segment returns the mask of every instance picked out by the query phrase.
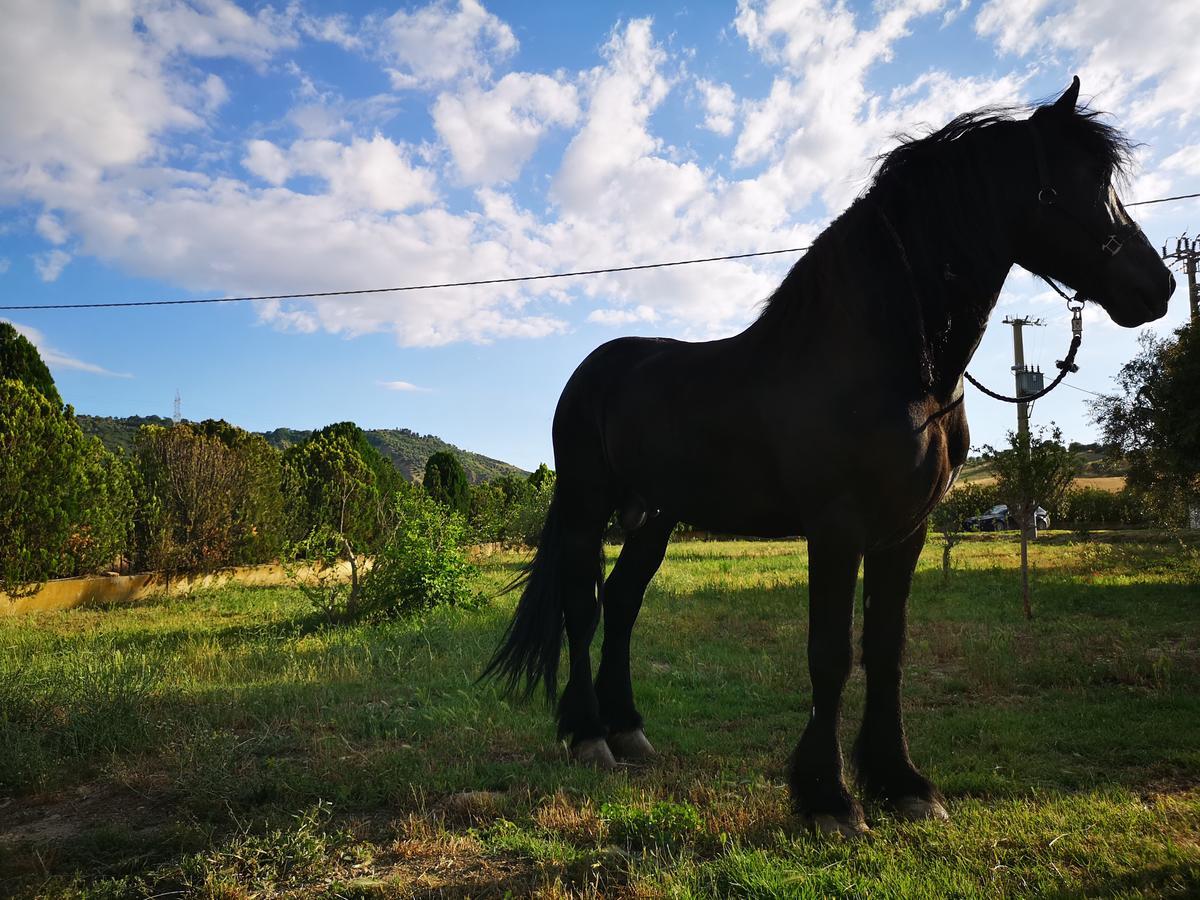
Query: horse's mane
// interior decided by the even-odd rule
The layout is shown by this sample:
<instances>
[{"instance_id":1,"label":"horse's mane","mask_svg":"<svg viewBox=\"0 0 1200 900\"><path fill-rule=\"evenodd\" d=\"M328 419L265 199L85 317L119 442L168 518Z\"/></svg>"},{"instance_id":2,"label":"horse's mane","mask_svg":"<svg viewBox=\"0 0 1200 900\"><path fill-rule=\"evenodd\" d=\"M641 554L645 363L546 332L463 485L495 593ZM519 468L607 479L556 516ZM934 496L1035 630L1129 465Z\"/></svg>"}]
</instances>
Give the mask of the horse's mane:
<instances>
[{"instance_id":1,"label":"horse's mane","mask_svg":"<svg viewBox=\"0 0 1200 900\"><path fill-rule=\"evenodd\" d=\"M954 247L955 273L968 279L998 242L998 222L979 218L977 209L997 208L996 203L1012 202L989 175L1000 163L990 143L979 139L993 131L1012 127L1024 117L1040 119L1052 114L1052 102L1032 107L987 107L961 114L942 127L919 136L898 134L898 145L876 158L874 174L864 192L814 240L813 244L764 303L759 318L781 325L832 307L886 301L888 308L845 311L911 334L927 369L949 324L943 289L925 292L917 309L908 283L912 276L896 270L895 242L886 230L892 221L903 234L904 250L915 270L931 266L948 245ZM1056 126L1098 161L1110 178L1126 182L1134 145L1122 132L1099 119L1099 112L1083 107L1056 119ZM890 287L863 297L829 288L847 268L873 268ZM1032 146L1027 165L1035 166Z\"/></svg>"}]
</instances>

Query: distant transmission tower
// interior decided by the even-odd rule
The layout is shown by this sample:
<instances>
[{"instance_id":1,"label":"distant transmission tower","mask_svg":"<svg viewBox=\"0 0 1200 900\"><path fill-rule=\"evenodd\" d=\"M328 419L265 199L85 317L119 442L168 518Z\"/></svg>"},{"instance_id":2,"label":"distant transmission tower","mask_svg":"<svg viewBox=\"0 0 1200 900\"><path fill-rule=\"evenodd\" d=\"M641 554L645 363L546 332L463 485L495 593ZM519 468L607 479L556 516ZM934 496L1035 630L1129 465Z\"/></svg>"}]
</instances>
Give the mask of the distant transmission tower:
<instances>
[{"instance_id":1,"label":"distant transmission tower","mask_svg":"<svg viewBox=\"0 0 1200 900\"><path fill-rule=\"evenodd\" d=\"M175 393L173 412L173 423L177 425L181 422L181 398L178 388Z\"/></svg>"}]
</instances>

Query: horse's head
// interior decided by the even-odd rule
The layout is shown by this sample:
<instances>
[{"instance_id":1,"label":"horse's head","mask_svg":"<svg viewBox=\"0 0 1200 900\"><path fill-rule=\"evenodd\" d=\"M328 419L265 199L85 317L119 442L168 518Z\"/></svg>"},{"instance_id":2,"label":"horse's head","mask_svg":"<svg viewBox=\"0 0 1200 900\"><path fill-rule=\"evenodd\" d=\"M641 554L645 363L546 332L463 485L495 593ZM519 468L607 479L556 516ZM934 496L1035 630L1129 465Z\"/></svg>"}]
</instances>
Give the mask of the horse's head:
<instances>
[{"instance_id":1,"label":"horse's head","mask_svg":"<svg viewBox=\"0 0 1200 900\"><path fill-rule=\"evenodd\" d=\"M1100 304L1117 324L1131 328L1162 317L1176 282L1159 255L1119 201L1112 183L1127 163L1131 144L1116 130L1098 120L1093 112L1076 110L1080 82L1076 76L1070 88L1054 103L1038 108L1024 125L1030 133L1030 151L1037 173L1035 210L1017 238L1017 262L1030 271L1062 281L1084 297Z\"/></svg>"}]
</instances>

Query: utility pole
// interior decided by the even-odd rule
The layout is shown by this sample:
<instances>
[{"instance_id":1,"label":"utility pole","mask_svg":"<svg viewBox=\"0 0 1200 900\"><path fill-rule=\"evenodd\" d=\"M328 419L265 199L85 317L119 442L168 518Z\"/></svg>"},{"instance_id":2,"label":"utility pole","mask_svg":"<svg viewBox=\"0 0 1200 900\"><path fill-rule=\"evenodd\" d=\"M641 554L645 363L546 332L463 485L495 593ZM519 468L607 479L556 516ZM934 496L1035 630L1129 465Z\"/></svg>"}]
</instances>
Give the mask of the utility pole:
<instances>
[{"instance_id":1,"label":"utility pole","mask_svg":"<svg viewBox=\"0 0 1200 900\"><path fill-rule=\"evenodd\" d=\"M1176 241L1175 249L1169 253L1164 243L1162 256L1164 260L1183 262L1188 281L1188 292L1190 320L1193 325L1200 323L1200 287L1197 283L1197 270L1200 257L1200 238L1189 239L1185 231ZM1189 505L1188 525L1193 529L1200 529L1200 505L1194 502Z\"/></svg>"},{"instance_id":2,"label":"utility pole","mask_svg":"<svg viewBox=\"0 0 1200 900\"><path fill-rule=\"evenodd\" d=\"M1015 394L1018 398L1035 394L1043 388L1043 374L1037 369L1026 366L1024 359L1023 340L1023 328L1027 326L1044 326L1044 320L1025 317L1011 317L1004 318L1004 323L1013 327ZM1020 511L1022 594L1024 611L1027 619L1032 618L1029 580L1028 543L1031 536L1036 537L1036 498L1021 497L1022 507ZM1030 449L1028 403L1021 402L1017 404L1018 436L1018 452L1026 452ZM1030 462L1027 456L1025 463Z\"/></svg>"},{"instance_id":3,"label":"utility pole","mask_svg":"<svg viewBox=\"0 0 1200 900\"><path fill-rule=\"evenodd\" d=\"M178 388L175 393L173 412L173 424L178 425L181 421L181 398Z\"/></svg>"},{"instance_id":4,"label":"utility pole","mask_svg":"<svg viewBox=\"0 0 1200 900\"><path fill-rule=\"evenodd\" d=\"M1025 365L1023 347L1023 326L1044 326L1045 322L1041 319L1009 316L1004 319L1004 323L1013 326L1014 364L1012 368L1015 378L1015 393L1017 397L1027 396L1041 391L1043 384L1043 374L1035 368L1030 368ZM1027 438L1029 433L1028 403L1022 402L1017 404L1018 435L1023 438Z\"/></svg>"},{"instance_id":5,"label":"utility pole","mask_svg":"<svg viewBox=\"0 0 1200 900\"><path fill-rule=\"evenodd\" d=\"M1169 253L1164 243L1162 255L1162 259L1183 262L1188 281L1188 296L1191 322L1195 323L1200 321L1200 287L1197 283L1197 271L1200 258L1200 238L1189 239L1186 232L1176 239L1175 249Z\"/></svg>"}]
</instances>

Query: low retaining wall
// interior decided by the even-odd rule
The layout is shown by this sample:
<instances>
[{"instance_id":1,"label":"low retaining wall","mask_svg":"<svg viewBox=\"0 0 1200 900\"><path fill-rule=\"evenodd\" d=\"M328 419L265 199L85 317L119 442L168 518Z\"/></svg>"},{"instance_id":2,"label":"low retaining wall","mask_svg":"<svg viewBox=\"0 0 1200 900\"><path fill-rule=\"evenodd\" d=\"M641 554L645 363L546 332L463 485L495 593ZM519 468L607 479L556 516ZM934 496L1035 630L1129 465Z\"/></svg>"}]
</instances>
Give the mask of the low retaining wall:
<instances>
[{"instance_id":1,"label":"low retaining wall","mask_svg":"<svg viewBox=\"0 0 1200 900\"><path fill-rule=\"evenodd\" d=\"M197 590L212 588L231 583L258 587L288 585L290 581L282 566L275 563L255 566L234 567L207 574L169 578L159 573L147 573L124 576L89 576L48 581L34 594L14 600L0 591L0 616L46 611L65 610L87 605L103 605L127 603L158 595L185 595ZM468 548L468 556L474 561L502 552L506 547L500 543L474 545ZM350 566L344 561L336 567L342 580L350 580ZM312 574L311 568L303 567L296 572L302 578ZM362 564L369 567L370 561L365 559Z\"/></svg>"},{"instance_id":2,"label":"low retaining wall","mask_svg":"<svg viewBox=\"0 0 1200 900\"><path fill-rule=\"evenodd\" d=\"M46 583L32 595L13 600L0 592L0 616L46 611L63 610L94 604L104 605L126 603L158 595L185 595L195 591L233 583L249 586L273 586L289 584L289 580L282 566L275 564L235 567L201 575L169 578L159 573L148 573L125 576L96 576L53 580ZM348 562L338 565L341 577L348 579L350 570ZM312 569L302 568L297 573L301 578L311 573Z\"/></svg>"}]
</instances>

